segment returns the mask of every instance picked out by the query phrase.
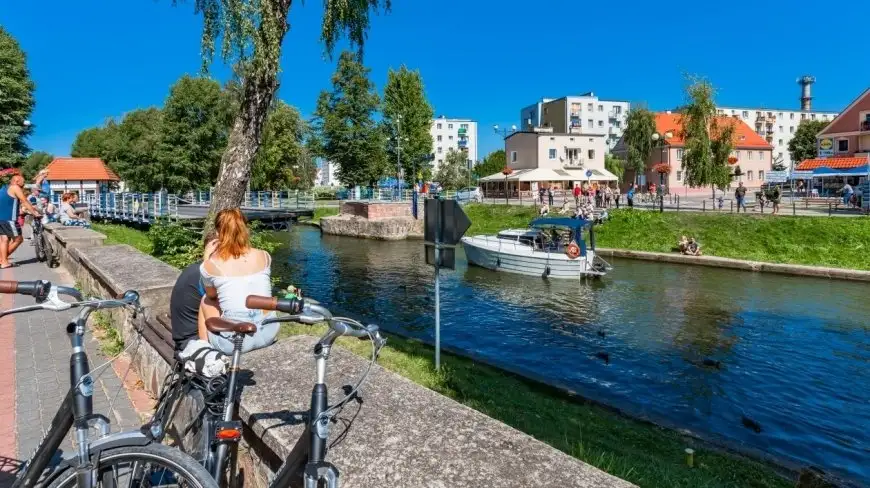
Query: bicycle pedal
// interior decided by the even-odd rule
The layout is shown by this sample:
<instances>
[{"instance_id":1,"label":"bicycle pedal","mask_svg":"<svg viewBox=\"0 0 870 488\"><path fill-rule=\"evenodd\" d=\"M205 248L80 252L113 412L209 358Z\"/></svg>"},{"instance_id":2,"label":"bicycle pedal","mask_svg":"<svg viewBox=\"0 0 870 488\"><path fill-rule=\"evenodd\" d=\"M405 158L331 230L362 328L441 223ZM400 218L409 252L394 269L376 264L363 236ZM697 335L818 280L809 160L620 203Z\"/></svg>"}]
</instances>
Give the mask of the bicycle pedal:
<instances>
[{"instance_id":1,"label":"bicycle pedal","mask_svg":"<svg viewBox=\"0 0 870 488\"><path fill-rule=\"evenodd\" d=\"M219 421L215 423L214 437L213 442L237 442L241 439L242 433L242 421Z\"/></svg>"}]
</instances>

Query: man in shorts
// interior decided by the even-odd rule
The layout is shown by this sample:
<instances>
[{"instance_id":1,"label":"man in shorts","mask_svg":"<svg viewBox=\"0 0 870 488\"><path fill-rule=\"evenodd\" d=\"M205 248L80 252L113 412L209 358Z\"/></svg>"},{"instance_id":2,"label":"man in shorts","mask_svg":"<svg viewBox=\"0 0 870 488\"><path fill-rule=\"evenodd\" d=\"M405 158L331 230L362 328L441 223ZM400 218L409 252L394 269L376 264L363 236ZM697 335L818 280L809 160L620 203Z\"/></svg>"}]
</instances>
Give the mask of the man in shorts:
<instances>
[{"instance_id":1,"label":"man in shorts","mask_svg":"<svg viewBox=\"0 0 870 488\"><path fill-rule=\"evenodd\" d=\"M12 267L9 258L23 241L19 220L20 208L37 218L41 218L40 213L28 200L22 188L25 178L18 174L13 176L9 184L0 187L0 270Z\"/></svg>"}]
</instances>

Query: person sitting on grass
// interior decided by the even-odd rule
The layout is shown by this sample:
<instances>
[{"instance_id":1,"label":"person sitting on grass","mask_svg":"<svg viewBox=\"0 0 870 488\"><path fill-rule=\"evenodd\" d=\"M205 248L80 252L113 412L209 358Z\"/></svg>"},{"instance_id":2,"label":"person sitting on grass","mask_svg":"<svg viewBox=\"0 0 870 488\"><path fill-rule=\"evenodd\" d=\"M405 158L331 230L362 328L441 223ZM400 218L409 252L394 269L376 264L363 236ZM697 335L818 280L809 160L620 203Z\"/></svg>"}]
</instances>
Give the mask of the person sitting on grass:
<instances>
[{"instance_id":1,"label":"person sitting on grass","mask_svg":"<svg viewBox=\"0 0 870 488\"><path fill-rule=\"evenodd\" d=\"M565 201L558 212L561 215L565 215L569 213L569 206L567 201Z\"/></svg>"},{"instance_id":2,"label":"person sitting on grass","mask_svg":"<svg viewBox=\"0 0 870 488\"><path fill-rule=\"evenodd\" d=\"M693 256L701 256L702 254L701 249L700 251L701 246L694 238L690 238L687 248L687 254Z\"/></svg>"},{"instance_id":3,"label":"person sitting on grass","mask_svg":"<svg viewBox=\"0 0 870 488\"><path fill-rule=\"evenodd\" d=\"M689 241L688 239L684 234L680 239L678 243L679 252L682 254L688 254L688 249Z\"/></svg>"},{"instance_id":4,"label":"person sitting on grass","mask_svg":"<svg viewBox=\"0 0 870 488\"><path fill-rule=\"evenodd\" d=\"M549 205L545 203L540 207L539 214L542 218L543 217L549 214Z\"/></svg>"}]
</instances>

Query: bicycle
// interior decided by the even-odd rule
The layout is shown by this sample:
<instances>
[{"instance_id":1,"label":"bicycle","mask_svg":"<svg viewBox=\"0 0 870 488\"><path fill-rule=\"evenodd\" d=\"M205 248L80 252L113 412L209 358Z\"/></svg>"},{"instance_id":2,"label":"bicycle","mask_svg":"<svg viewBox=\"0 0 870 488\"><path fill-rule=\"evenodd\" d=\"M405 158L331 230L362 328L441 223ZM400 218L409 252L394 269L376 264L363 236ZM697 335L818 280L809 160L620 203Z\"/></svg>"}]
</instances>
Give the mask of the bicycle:
<instances>
[{"instance_id":1,"label":"bicycle","mask_svg":"<svg viewBox=\"0 0 870 488\"><path fill-rule=\"evenodd\" d=\"M33 235L32 236L37 260L40 262L45 262L48 267L52 268L56 267L59 263L57 251L51 243L49 238L46 236L44 226L40 219L34 217L32 224Z\"/></svg>"},{"instance_id":2,"label":"bicycle","mask_svg":"<svg viewBox=\"0 0 870 488\"><path fill-rule=\"evenodd\" d=\"M13 488L37 486L92 488L99 486L131 486L135 483L151 486L178 486L198 488L217 488L215 482L202 467L187 455L155 442L145 433L139 431L110 434L110 419L93 411L94 380L83 342L87 319L94 310L128 307L140 312L139 294L133 290L125 292L122 298L105 300L84 298L76 288L52 285L47 280L21 282L13 281L0 281L0 293L28 295L36 298L36 304L0 311L0 318L13 314L39 310L62 311L77 307L81 310L67 325L72 351L70 358L70 388L53 419L50 427L31 457L18 472ZM76 451L61 460L60 464L45 476L40 484L40 479L71 428L75 429ZM91 440L90 429L99 429L99 436ZM71 296L76 302L64 302L59 295ZM107 366L108 362L94 369L99 370Z\"/></svg>"},{"instance_id":3,"label":"bicycle","mask_svg":"<svg viewBox=\"0 0 870 488\"><path fill-rule=\"evenodd\" d=\"M293 321L311 325L326 321L330 329L319 339L313 350L316 363L316 381L312 391L310 408L305 430L296 445L290 452L270 485L271 488L283 488L298 480L301 470L305 488L338 488L339 470L325 459L330 424L345 404L352 400L368 376L386 342L376 325L364 325L352 319L334 316L324 307L305 300L255 296L247 296L246 303L247 308L282 312L288 314L267 319L262 324ZM179 358L165 384L151 421L146 425L157 439L163 439L171 430L184 451L189 451L222 485L235 486L236 480L237 450L228 451L231 445L236 445L241 437L241 422L235 419L239 396L238 379L242 343L245 335L256 333L257 325L220 318L206 319L206 328L213 333L233 332L234 349L228 375L219 379L206 380L193 373L187 372ZM372 357L367 369L345 397L333 405L328 405L326 378L329 355L334 343L341 335L372 340ZM195 413L189 421L173 423L176 412L184 407ZM211 381L213 389L201 388L202 383Z\"/></svg>"}]
</instances>

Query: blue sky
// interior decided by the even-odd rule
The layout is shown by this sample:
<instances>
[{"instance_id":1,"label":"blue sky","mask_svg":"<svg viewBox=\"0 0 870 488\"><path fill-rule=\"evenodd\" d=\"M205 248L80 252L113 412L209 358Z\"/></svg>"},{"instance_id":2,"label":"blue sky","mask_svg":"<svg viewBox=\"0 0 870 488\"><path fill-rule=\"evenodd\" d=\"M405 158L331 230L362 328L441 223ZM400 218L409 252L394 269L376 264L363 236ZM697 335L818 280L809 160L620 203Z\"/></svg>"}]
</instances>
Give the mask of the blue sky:
<instances>
[{"instance_id":1,"label":"blue sky","mask_svg":"<svg viewBox=\"0 0 870 488\"><path fill-rule=\"evenodd\" d=\"M669 109L681 103L685 72L704 75L718 88L718 104L798 108L799 89L794 80L805 72L816 76L814 109L840 110L870 84L870 65L864 48L870 3L863 0L833 0L822 3L794 0L706 2L676 0L669 2L626 0L617 3L574 0L468 0L461 2L394 0L391 14L374 16L364 59L378 88L382 88L388 68L404 64L421 71L429 97L438 115L473 118L480 123L480 157L502 145L490 126L518 124L520 108L539 99L593 91L603 98L645 102L653 109ZM18 39L28 55L28 64L37 86L32 148L66 156L77 132L134 109L162 104L170 85L184 73L199 73L201 20L193 14L192 0L173 8L170 0L6 0L0 11L0 23ZM322 1L295 2L290 14L291 28L284 45L280 97L310 116L319 91L327 87L337 57L326 59L319 38ZM228 73L218 64L211 73L222 81Z\"/></svg>"}]
</instances>

